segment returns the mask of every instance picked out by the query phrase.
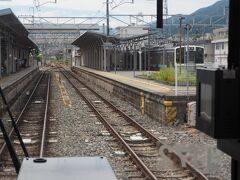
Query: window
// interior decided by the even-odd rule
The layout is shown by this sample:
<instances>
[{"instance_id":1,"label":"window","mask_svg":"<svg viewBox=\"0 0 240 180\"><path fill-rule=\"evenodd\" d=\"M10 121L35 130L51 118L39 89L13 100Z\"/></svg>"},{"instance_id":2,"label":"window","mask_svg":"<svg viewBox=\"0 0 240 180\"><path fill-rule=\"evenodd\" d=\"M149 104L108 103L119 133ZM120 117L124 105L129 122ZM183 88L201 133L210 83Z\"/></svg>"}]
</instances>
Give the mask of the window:
<instances>
[{"instance_id":1,"label":"window","mask_svg":"<svg viewBox=\"0 0 240 180\"><path fill-rule=\"evenodd\" d=\"M219 43L216 43L216 50L220 50L218 49L220 48Z\"/></svg>"},{"instance_id":2,"label":"window","mask_svg":"<svg viewBox=\"0 0 240 180\"><path fill-rule=\"evenodd\" d=\"M222 49L224 49L224 42L220 45L222 45Z\"/></svg>"}]
</instances>

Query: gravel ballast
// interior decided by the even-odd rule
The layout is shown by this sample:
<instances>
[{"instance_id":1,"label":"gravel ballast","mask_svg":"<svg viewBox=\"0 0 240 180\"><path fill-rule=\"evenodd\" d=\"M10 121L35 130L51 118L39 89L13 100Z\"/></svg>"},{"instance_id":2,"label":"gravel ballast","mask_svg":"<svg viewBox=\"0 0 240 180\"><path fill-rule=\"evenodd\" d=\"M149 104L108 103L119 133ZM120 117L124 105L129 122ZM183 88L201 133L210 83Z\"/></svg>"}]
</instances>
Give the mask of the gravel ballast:
<instances>
[{"instance_id":1,"label":"gravel ballast","mask_svg":"<svg viewBox=\"0 0 240 180\"><path fill-rule=\"evenodd\" d=\"M125 172L126 168L131 166L130 162L122 157L116 157L114 154L115 151L119 150L119 146L110 135L103 136L100 132L108 131L97 118L94 113L80 97L64 77L59 73L60 78L56 78L56 72L52 72L51 103L51 114L55 120L51 125L49 129L50 132L57 132L57 135L51 138L52 142L48 146L48 156L60 157L65 156L71 157L76 156L105 156L109 161L118 179L125 179L126 175ZM216 140L198 131L193 128L189 128L184 125L180 125L176 127L167 126L159 122L153 120L147 116L141 114L139 110L136 109L128 103L99 88L94 87L95 90L105 98L109 100L118 107L138 122L147 129L151 131L165 143L174 147L176 151L183 155L185 157L196 167L202 172L212 179L230 180L230 157L220 151L216 147ZM62 94L60 84L64 87L70 102L66 103L63 102Z\"/></svg>"},{"instance_id":2,"label":"gravel ballast","mask_svg":"<svg viewBox=\"0 0 240 180\"><path fill-rule=\"evenodd\" d=\"M142 115L139 110L138 110L126 102L109 93L102 89L95 87L88 83L88 85L95 89L97 92L110 101L138 122L147 129L151 131L164 142L174 147L176 151L180 153L184 156L196 167L202 172L207 175L211 179L216 179L227 180L231 179L231 157L217 149L216 140L193 128L190 128L185 125L172 126L168 126L154 120L150 118L146 115Z\"/></svg>"}]
</instances>

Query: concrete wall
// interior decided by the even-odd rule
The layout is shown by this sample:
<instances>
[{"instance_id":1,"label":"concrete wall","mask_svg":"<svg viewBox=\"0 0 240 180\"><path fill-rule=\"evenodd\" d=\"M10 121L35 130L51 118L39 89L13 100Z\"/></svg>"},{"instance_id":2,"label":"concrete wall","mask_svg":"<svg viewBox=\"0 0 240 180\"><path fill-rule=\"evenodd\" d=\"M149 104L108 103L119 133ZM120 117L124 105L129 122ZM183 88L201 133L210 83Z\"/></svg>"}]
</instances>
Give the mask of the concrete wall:
<instances>
[{"instance_id":1,"label":"concrete wall","mask_svg":"<svg viewBox=\"0 0 240 180\"><path fill-rule=\"evenodd\" d=\"M89 85L96 86L120 98L125 101L129 102L131 104L137 109L141 111L141 93L143 93L145 100L145 113L152 118L165 124L172 124L176 122L184 122L186 119L186 97L182 96L177 97L173 96L168 96L155 94L145 91L143 91L134 87L126 85L122 83L91 73L82 70L76 67L73 67L72 70L81 77L81 79ZM174 105L169 106L164 103L167 101L172 101ZM196 97L190 97L193 101Z\"/></svg>"},{"instance_id":2,"label":"concrete wall","mask_svg":"<svg viewBox=\"0 0 240 180\"><path fill-rule=\"evenodd\" d=\"M22 107L21 104L21 103L25 102L23 101L27 96L27 91L31 92L32 85L36 82L40 73L39 69L35 69L35 70L22 77L22 78L10 85L4 88L3 91L7 101L8 102L10 107L15 110L20 111ZM7 112L3 109L3 104L1 96L0 99L0 116ZM17 102L19 103L16 103Z\"/></svg>"}]
</instances>

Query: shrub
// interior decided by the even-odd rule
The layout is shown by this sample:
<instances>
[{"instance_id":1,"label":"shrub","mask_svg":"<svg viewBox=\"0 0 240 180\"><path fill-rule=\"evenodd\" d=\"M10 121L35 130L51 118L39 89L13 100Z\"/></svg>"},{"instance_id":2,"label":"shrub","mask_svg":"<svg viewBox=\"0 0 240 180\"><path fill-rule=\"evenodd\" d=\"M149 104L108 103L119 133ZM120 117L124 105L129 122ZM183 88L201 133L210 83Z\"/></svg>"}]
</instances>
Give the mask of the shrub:
<instances>
[{"instance_id":1,"label":"shrub","mask_svg":"<svg viewBox=\"0 0 240 180\"><path fill-rule=\"evenodd\" d=\"M171 68L167 67L169 68L161 68L159 72L155 72L150 74L148 77L150 79L157 80L162 82L166 82L166 83L174 85L175 83L175 70L172 66ZM186 85L187 83L187 81L189 81L189 85L196 85L196 74L191 72L188 72L184 69L182 69L180 74L178 71L178 79L179 85Z\"/></svg>"}]
</instances>

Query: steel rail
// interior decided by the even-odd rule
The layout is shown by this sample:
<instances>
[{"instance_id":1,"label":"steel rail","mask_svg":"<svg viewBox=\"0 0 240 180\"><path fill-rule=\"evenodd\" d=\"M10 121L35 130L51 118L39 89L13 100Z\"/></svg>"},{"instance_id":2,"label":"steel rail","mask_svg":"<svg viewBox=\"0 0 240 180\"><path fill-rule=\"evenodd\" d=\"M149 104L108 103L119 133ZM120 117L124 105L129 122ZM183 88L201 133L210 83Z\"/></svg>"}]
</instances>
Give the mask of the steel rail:
<instances>
[{"instance_id":1,"label":"steel rail","mask_svg":"<svg viewBox=\"0 0 240 180\"><path fill-rule=\"evenodd\" d=\"M208 180L208 178L196 168L185 158L175 151L174 149L162 142L154 135L145 128L143 127L132 118L125 113L119 109L114 105L96 92L89 87L88 85L84 84L84 86L98 97L112 108L119 113L130 123L136 128L142 132L143 132L145 136L146 136L150 139L153 140L154 143L159 146L164 146L167 151L174 155L176 159L180 161L183 160L183 162L178 162L181 163L185 163L187 168L191 170L191 173L197 176L199 180ZM69 72L70 73L75 77L77 81L83 84L79 78L75 73ZM91 73L90 73L86 71L89 74L93 74ZM85 72L84 69L83 71Z\"/></svg>"},{"instance_id":2,"label":"steel rail","mask_svg":"<svg viewBox=\"0 0 240 180\"><path fill-rule=\"evenodd\" d=\"M41 141L40 154L40 158L42 158L44 154L45 140L47 123L48 119L48 109L49 103L50 89L51 75L49 72L48 78L47 93L46 98L46 102L44 116L44 121L42 135Z\"/></svg>"},{"instance_id":3,"label":"steel rail","mask_svg":"<svg viewBox=\"0 0 240 180\"><path fill-rule=\"evenodd\" d=\"M18 117L15 121L16 125L17 125L23 114L27 107L35 92L37 88L38 87L41 80L43 76L43 72L40 77L39 78L39 79L32 92L26 103L20 113ZM1 156L6 146L6 145L5 141L0 150L0 156ZM14 128L13 127L8 135L10 138L13 132L14 132Z\"/></svg>"},{"instance_id":4,"label":"steel rail","mask_svg":"<svg viewBox=\"0 0 240 180\"><path fill-rule=\"evenodd\" d=\"M135 164L139 167L142 172L146 177L147 178L152 180L156 180L158 179L151 171L131 148L119 134L107 121L88 99L82 94L75 84L71 82L70 78L66 75L66 73L62 71L63 74L76 91L84 100L93 110L102 122L102 123L106 125L106 126L112 134L121 144L124 149L129 153L131 158ZM68 72L69 75L73 75L72 74ZM73 76L72 76L72 77L76 78Z\"/></svg>"}]
</instances>

